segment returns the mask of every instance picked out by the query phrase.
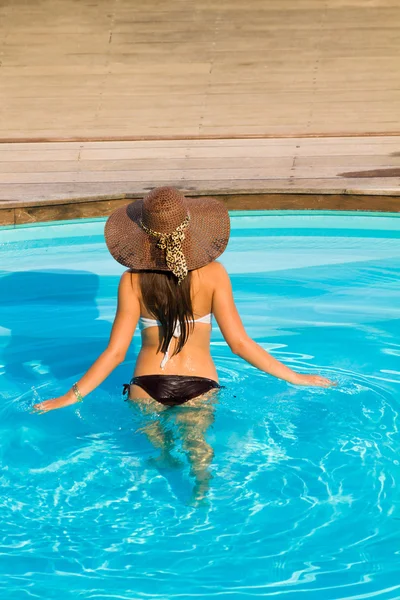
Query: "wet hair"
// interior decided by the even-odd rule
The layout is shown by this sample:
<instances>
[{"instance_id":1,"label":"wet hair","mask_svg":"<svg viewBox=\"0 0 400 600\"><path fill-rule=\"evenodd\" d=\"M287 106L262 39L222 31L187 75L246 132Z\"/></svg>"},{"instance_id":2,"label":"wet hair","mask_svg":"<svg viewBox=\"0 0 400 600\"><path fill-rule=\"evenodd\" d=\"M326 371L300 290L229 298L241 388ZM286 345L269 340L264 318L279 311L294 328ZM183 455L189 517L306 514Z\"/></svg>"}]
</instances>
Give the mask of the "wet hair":
<instances>
[{"instance_id":1,"label":"wet hair","mask_svg":"<svg viewBox=\"0 0 400 600\"><path fill-rule=\"evenodd\" d=\"M139 275L139 281L143 304L151 315L160 322L160 339L158 351L166 352L174 331L176 324L180 324L181 334L172 356L178 354L186 343L194 326L192 322L194 318L191 294L191 273L189 272L185 279L179 285L177 277L170 272L150 271L141 271Z\"/></svg>"}]
</instances>

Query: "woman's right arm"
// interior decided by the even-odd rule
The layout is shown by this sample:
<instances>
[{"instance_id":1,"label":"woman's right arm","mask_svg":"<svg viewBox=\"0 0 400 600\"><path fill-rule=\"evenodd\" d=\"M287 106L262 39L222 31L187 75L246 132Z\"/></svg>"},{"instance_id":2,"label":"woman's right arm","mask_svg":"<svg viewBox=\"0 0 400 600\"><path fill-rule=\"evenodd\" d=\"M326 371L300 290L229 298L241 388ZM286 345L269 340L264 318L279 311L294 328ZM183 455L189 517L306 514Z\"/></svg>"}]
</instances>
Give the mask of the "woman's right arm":
<instances>
[{"instance_id":1,"label":"woman's right arm","mask_svg":"<svg viewBox=\"0 0 400 600\"><path fill-rule=\"evenodd\" d=\"M334 385L330 380L320 376L299 374L283 364L272 356L247 335L234 301L230 279L224 267L219 263L213 263L213 280L216 284L213 294L212 311L223 335L233 353L239 356L258 369L278 378L297 385L327 387Z\"/></svg>"},{"instance_id":2,"label":"woman's right arm","mask_svg":"<svg viewBox=\"0 0 400 600\"><path fill-rule=\"evenodd\" d=\"M118 292L118 302L116 314L112 328L109 342L107 347L77 383L78 388L82 397L87 395L103 382L108 376L124 359L132 339L140 314L140 306L137 293L132 284L132 277L130 272L126 271L121 277ZM62 396L38 403L33 406L34 411L41 413L75 404L79 400L72 389Z\"/></svg>"}]
</instances>

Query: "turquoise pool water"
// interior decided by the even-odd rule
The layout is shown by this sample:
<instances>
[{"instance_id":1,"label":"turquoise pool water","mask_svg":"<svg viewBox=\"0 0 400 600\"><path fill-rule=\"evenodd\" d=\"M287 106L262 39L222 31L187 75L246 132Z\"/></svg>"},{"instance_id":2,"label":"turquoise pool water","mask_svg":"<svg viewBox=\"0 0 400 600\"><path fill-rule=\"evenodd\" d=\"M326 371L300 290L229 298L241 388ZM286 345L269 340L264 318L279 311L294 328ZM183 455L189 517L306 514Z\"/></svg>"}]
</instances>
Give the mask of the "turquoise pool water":
<instances>
[{"instance_id":1,"label":"turquoise pool water","mask_svg":"<svg viewBox=\"0 0 400 600\"><path fill-rule=\"evenodd\" d=\"M260 373L231 354L217 329L213 332L212 350L225 391L203 411L181 407L163 414L144 416L121 399L120 386L131 374L139 342L136 335L128 359L81 406L43 415L29 414L33 403L62 393L83 373L106 344L114 312L118 279L123 269L108 254L102 236L104 222L95 221L0 230L1 253L0 292L0 388L1 400L0 597L8 600L43 599L119 600L213 598L236 600L264 597L313 600L400 598L400 440L399 436L400 348L400 220L397 216L306 214L232 216L232 239L222 260L231 274L236 300L249 334L277 357L302 372L319 372L338 381L338 389L299 389ZM196 452L208 457L205 470L210 477L207 501L193 507L191 499L196 482L191 468ZM156 429L169 448L168 459L149 442L148 431Z\"/></svg>"}]
</instances>

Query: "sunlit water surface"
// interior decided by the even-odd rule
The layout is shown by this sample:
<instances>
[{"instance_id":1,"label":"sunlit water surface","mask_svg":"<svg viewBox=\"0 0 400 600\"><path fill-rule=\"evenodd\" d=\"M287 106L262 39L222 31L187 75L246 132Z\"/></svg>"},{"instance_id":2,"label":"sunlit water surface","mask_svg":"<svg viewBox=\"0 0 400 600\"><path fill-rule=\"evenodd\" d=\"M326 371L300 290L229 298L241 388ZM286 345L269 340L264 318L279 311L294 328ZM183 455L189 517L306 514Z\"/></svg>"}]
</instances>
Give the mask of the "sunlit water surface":
<instances>
[{"instance_id":1,"label":"sunlit water surface","mask_svg":"<svg viewBox=\"0 0 400 600\"><path fill-rule=\"evenodd\" d=\"M336 390L296 388L257 371L231 354L216 327L212 335L212 352L225 390L203 409L183 407L145 416L121 397L121 384L130 379L139 342L136 334L127 360L81 405L43 415L30 414L32 403L64 393L83 373L106 345L115 309L117 284L123 268L109 256L102 237L104 222L88 222L0 231L1 248L0 311L0 386L1 400L0 597L8 600L39 599L160 599L214 598L234 600L261 597L293 599L400 598L400 444L398 427L400 379L400 251L399 218L379 216L312 215L233 216L231 242L222 260L231 275L237 304L249 334L278 358L301 372L319 373L339 381ZM209 457L202 464L209 489L204 500L194 503L196 454ZM152 444L147 433L155 429L168 446L168 456Z\"/></svg>"}]
</instances>

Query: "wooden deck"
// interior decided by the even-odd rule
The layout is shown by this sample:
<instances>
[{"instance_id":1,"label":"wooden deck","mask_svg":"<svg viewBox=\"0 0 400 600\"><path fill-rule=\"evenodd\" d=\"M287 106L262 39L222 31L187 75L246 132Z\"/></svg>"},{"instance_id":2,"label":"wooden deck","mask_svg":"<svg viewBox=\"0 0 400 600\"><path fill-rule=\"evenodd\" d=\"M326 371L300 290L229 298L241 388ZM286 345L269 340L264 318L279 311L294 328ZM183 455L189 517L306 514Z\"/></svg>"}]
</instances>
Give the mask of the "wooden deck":
<instances>
[{"instance_id":1,"label":"wooden deck","mask_svg":"<svg viewBox=\"0 0 400 600\"><path fill-rule=\"evenodd\" d=\"M400 48L400 4L398 0L226 0L219 2L208 0L176 0L136 3L131 0L78 0L2 0L0 11L0 140L163 138L255 135L354 134L375 133L386 134L399 132L400 85L399 72Z\"/></svg>"},{"instance_id":2,"label":"wooden deck","mask_svg":"<svg viewBox=\"0 0 400 600\"><path fill-rule=\"evenodd\" d=\"M105 215L130 198L140 197L155 185L174 185L193 195L210 194L222 196L230 208L307 208L398 211L400 194L400 4L398 0L244 0L149 1L140 4L127 0L78 0L3 0L0 7L0 224L16 224L35 221Z\"/></svg>"},{"instance_id":3,"label":"wooden deck","mask_svg":"<svg viewBox=\"0 0 400 600\"><path fill-rule=\"evenodd\" d=\"M107 215L116 207L144 194L155 185L174 185L190 195L217 195L223 197L230 209L276 209L293 208L400 211L400 136L379 137L252 139L143 141L127 142L71 142L0 144L0 224L9 225L38 221Z\"/></svg>"}]
</instances>

